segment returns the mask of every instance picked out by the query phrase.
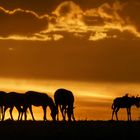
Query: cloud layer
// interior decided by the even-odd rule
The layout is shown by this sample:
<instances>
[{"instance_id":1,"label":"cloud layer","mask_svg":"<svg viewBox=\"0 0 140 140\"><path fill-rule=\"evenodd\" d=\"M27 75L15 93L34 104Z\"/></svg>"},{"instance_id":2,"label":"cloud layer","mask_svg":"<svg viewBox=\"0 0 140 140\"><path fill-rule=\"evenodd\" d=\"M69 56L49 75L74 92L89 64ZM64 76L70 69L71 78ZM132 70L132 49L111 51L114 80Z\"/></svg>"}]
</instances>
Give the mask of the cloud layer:
<instances>
[{"instance_id":1,"label":"cloud layer","mask_svg":"<svg viewBox=\"0 0 140 140\"><path fill-rule=\"evenodd\" d=\"M39 14L36 12L29 10L18 8L13 10L9 10L2 7L0 7L0 40L19 40L42 41L48 41L52 40L56 41L65 38L65 33L71 34L75 37L86 39L90 41L96 41L104 39L113 38L119 38L124 39L129 37L129 36L133 39L140 39L139 25L140 21L137 14L140 9L140 2L136 1L132 2L131 1L125 2L120 2L118 1L110 3L105 2L98 6L92 8L84 9L76 3L72 1L64 1L59 4L51 13Z\"/></svg>"}]
</instances>

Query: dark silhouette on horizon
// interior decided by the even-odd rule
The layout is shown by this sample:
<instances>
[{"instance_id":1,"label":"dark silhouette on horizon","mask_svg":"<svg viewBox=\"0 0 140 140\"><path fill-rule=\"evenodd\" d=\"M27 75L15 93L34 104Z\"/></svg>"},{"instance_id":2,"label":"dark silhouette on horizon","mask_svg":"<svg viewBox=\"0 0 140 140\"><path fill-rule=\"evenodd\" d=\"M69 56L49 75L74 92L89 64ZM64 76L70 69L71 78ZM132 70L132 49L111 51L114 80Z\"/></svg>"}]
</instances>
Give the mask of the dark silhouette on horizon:
<instances>
[{"instance_id":1,"label":"dark silhouette on horizon","mask_svg":"<svg viewBox=\"0 0 140 140\"><path fill-rule=\"evenodd\" d=\"M15 120L13 118L12 112L14 107L16 108L19 114L18 116L18 120L19 120L21 113L23 110L22 105L23 107L24 101L24 95L22 94L20 94L16 92L9 92L9 93L2 91L0 91L0 100L1 116L1 120L3 121L5 117L5 113L8 108L9 108L9 111L11 120Z\"/></svg>"},{"instance_id":2,"label":"dark silhouette on horizon","mask_svg":"<svg viewBox=\"0 0 140 140\"><path fill-rule=\"evenodd\" d=\"M7 93L3 91L0 91L0 118L2 121L3 117L3 110L4 104L5 96Z\"/></svg>"},{"instance_id":3,"label":"dark silhouette on horizon","mask_svg":"<svg viewBox=\"0 0 140 140\"><path fill-rule=\"evenodd\" d=\"M75 121L74 113L73 109L74 111L74 96L72 92L66 89L60 88L61 89L57 89L54 94L54 99L58 112L57 116L57 120L59 120L59 109L60 109L64 122L66 119L66 114L68 118L68 121L71 121L73 119Z\"/></svg>"},{"instance_id":4,"label":"dark silhouette on horizon","mask_svg":"<svg viewBox=\"0 0 140 140\"><path fill-rule=\"evenodd\" d=\"M23 112L25 116L25 121L27 118L27 111L28 107L31 114L33 120L35 120L32 109L32 106L42 106L43 112L44 113L43 120L46 121L47 119L46 114L47 116L47 107L49 107L51 112L51 114L50 114L53 120L55 121L56 119L57 110L54 102L52 98L45 93L43 93L35 91L26 91L24 95L26 99L26 103L23 106L23 110L22 115L23 117ZM22 119L22 117L20 118Z\"/></svg>"},{"instance_id":5,"label":"dark silhouette on horizon","mask_svg":"<svg viewBox=\"0 0 140 140\"><path fill-rule=\"evenodd\" d=\"M10 93L6 93L4 96L3 103L3 108L2 119L3 121L5 117L5 113L8 108L11 108L9 110L11 119L14 120L13 117L12 112L14 107L17 109L18 113L18 121L20 118L21 114L23 111L23 106L25 103L26 102L24 94L19 93L15 92L8 92Z\"/></svg>"},{"instance_id":6,"label":"dark silhouette on horizon","mask_svg":"<svg viewBox=\"0 0 140 140\"><path fill-rule=\"evenodd\" d=\"M113 118L115 112L116 120L118 120L118 115L117 115L120 108L126 108L127 112L127 117L128 121L131 121L131 108L134 104L137 108L140 106L140 101L138 97L133 97L135 96L129 97L128 94L127 94L124 96L115 98L113 101L111 108L112 108L112 118L111 118L113 121Z\"/></svg>"},{"instance_id":7,"label":"dark silhouette on horizon","mask_svg":"<svg viewBox=\"0 0 140 140\"><path fill-rule=\"evenodd\" d=\"M0 91L0 114L1 112L0 116L2 121L4 120L6 111L9 107L10 117L10 119L14 121L12 113L14 106L17 109L18 113L18 120L22 120L24 113L25 121L27 118L27 111L28 107L31 114L33 120L35 120L32 109L32 105L37 106L42 106L44 114L43 121L47 120L46 115L47 111L46 113L47 106L49 106L51 113L52 114L50 114L53 120L56 120L57 109L54 102L52 98L45 93L42 93L34 91L27 91L26 93L10 92L9 93L2 91Z\"/></svg>"}]
</instances>

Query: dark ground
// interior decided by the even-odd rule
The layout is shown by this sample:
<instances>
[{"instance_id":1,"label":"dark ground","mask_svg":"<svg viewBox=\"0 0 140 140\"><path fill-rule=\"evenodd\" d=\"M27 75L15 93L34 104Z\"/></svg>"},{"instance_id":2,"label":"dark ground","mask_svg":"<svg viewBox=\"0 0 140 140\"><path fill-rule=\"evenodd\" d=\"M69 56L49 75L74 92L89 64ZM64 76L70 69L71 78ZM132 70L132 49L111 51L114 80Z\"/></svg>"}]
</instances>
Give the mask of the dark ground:
<instances>
[{"instance_id":1,"label":"dark ground","mask_svg":"<svg viewBox=\"0 0 140 140\"><path fill-rule=\"evenodd\" d=\"M86 121L66 122L61 122L63 121L58 122L46 121L48 122L38 121L24 121L20 122L16 121L11 121L10 120L6 121L0 122L0 139L17 139L15 140L22 139L32 139L30 140L37 139L46 139L64 140L62 139L71 140L75 140L73 139L82 140L82 139L89 140L87 139L96 140L100 139L103 140L125 140L132 139L132 140L140 138L140 121L131 121L133 122L122 121L116 122L118 121Z\"/></svg>"}]
</instances>

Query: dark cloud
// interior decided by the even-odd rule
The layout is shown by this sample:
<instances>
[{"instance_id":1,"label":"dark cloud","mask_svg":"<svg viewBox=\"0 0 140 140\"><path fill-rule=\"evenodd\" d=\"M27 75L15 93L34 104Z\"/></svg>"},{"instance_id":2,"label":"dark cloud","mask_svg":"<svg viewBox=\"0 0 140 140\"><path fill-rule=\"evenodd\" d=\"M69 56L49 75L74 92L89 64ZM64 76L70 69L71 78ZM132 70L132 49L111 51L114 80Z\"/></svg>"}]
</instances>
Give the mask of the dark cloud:
<instances>
[{"instance_id":1,"label":"dark cloud","mask_svg":"<svg viewBox=\"0 0 140 140\"><path fill-rule=\"evenodd\" d=\"M104 25L104 20L100 17L98 17L90 15L85 15L83 18L84 23L89 26L91 25L95 25L96 27L96 25L101 26L99 25Z\"/></svg>"},{"instance_id":2,"label":"dark cloud","mask_svg":"<svg viewBox=\"0 0 140 140\"><path fill-rule=\"evenodd\" d=\"M127 20L128 23L131 24L135 25L140 32L140 20L139 16L140 10L140 1L129 1L131 2L126 2L126 3L123 8L123 9L120 14L125 20Z\"/></svg>"},{"instance_id":3,"label":"dark cloud","mask_svg":"<svg viewBox=\"0 0 140 140\"><path fill-rule=\"evenodd\" d=\"M38 14L42 14L51 13L56 7L56 6L62 2L64 2L64 0L23 0L25 1L21 0L12 0L11 2L8 0L0 0L0 6L4 7L4 8L12 10L18 8L25 9L37 12Z\"/></svg>"},{"instance_id":4,"label":"dark cloud","mask_svg":"<svg viewBox=\"0 0 140 140\"><path fill-rule=\"evenodd\" d=\"M50 13L61 3L65 1L63 0L23 0L25 1L21 0L12 0L12 2L11 2L8 0L0 0L0 6L4 7L4 8L12 10L18 8L26 9L34 11L40 14L49 13ZM94 8L99 6L104 3L109 2L107 3L111 3L116 2L113 0L70 0L72 1L79 5L80 5L81 8L85 10L85 9ZM125 2L129 2L129 1L131 2L132 0L117 0L116 1ZM134 1L132 2L136 1L140 1L138 0L133 0Z\"/></svg>"},{"instance_id":5,"label":"dark cloud","mask_svg":"<svg viewBox=\"0 0 140 140\"><path fill-rule=\"evenodd\" d=\"M37 16L30 12L27 12L23 10L18 10L13 13L9 13L4 9L0 9L0 32L1 36L6 36L15 34L16 35L27 35L25 36L32 35L34 33L35 33L47 28L48 24L48 19L46 18L42 18L42 19L37 17Z\"/></svg>"}]
</instances>

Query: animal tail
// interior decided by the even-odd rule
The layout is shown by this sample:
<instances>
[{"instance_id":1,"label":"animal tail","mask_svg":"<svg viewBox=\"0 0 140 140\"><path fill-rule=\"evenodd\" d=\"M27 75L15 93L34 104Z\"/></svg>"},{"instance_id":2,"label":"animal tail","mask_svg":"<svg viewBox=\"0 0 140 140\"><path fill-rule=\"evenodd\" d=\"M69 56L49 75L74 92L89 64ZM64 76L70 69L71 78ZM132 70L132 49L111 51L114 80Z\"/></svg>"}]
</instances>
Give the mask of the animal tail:
<instances>
[{"instance_id":1,"label":"animal tail","mask_svg":"<svg viewBox=\"0 0 140 140\"><path fill-rule=\"evenodd\" d=\"M1 105L0 108L0 119L1 121L1 116L2 112L1 109Z\"/></svg>"},{"instance_id":2,"label":"animal tail","mask_svg":"<svg viewBox=\"0 0 140 140\"><path fill-rule=\"evenodd\" d=\"M1 105L0 107L0 121L2 119L3 111L3 107Z\"/></svg>"}]
</instances>

